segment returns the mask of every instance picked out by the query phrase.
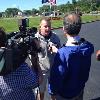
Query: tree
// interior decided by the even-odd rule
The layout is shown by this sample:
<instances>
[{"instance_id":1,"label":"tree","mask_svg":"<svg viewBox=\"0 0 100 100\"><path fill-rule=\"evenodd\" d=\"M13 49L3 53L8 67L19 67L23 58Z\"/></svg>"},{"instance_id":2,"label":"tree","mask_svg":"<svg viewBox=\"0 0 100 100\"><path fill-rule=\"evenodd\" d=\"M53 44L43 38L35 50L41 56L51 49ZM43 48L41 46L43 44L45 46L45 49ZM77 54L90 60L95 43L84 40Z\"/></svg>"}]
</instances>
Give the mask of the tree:
<instances>
[{"instance_id":1,"label":"tree","mask_svg":"<svg viewBox=\"0 0 100 100\"><path fill-rule=\"evenodd\" d=\"M77 1L76 3L76 0L72 0L72 4L75 5L76 5Z\"/></svg>"},{"instance_id":2,"label":"tree","mask_svg":"<svg viewBox=\"0 0 100 100\"><path fill-rule=\"evenodd\" d=\"M20 10L16 8L7 8L5 11L6 16L11 17L15 17L13 16L17 15Z\"/></svg>"},{"instance_id":3,"label":"tree","mask_svg":"<svg viewBox=\"0 0 100 100\"><path fill-rule=\"evenodd\" d=\"M32 15L32 11L30 10L24 10L23 13L27 16Z\"/></svg>"},{"instance_id":4,"label":"tree","mask_svg":"<svg viewBox=\"0 0 100 100\"><path fill-rule=\"evenodd\" d=\"M39 10L38 10L34 8L32 10L32 15L37 15L35 14L39 13Z\"/></svg>"},{"instance_id":5,"label":"tree","mask_svg":"<svg viewBox=\"0 0 100 100\"><path fill-rule=\"evenodd\" d=\"M0 12L0 19L2 16L2 12Z\"/></svg>"},{"instance_id":6,"label":"tree","mask_svg":"<svg viewBox=\"0 0 100 100\"><path fill-rule=\"evenodd\" d=\"M50 6L48 5L43 5L43 6L39 8L41 14L44 12L50 12Z\"/></svg>"}]
</instances>

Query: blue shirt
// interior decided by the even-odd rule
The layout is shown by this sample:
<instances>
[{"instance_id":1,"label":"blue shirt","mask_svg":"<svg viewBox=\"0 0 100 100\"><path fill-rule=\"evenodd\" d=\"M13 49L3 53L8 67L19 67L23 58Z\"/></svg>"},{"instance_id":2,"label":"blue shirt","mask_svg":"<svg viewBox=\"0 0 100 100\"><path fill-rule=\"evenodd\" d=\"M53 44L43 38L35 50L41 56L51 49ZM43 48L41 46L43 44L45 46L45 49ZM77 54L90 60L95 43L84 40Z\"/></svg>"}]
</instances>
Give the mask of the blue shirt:
<instances>
[{"instance_id":1,"label":"blue shirt","mask_svg":"<svg viewBox=\"0 0 100 100\"><path fill-rule=\"evenodd\" d=\"M25 63L21 65L16 71L11 73L6 76L0 76L0 100L35 100L34 94L32 89L38 86L37 76L36 75L26 63Z\"/></svg>"},{"instance_id":2,"label":"blue shirt","mask_svg":"<svg viewBox=\"0 0 100 100\"><path fill-rule=\"evenodd\" d=\"M76 46L72 45L68 46L69 45L64 46L58 50L58 51L54 59L54 61L53 65L51 69L50 75L49 88L49 93L55 95L59 95L65 98L71 98L77 96L84 88L89 76L89 74L91 63L91 56L94 51L94 48L92 44L87 41L85 41L79 45L74 45Z\"/></svg>"}]
</instances>

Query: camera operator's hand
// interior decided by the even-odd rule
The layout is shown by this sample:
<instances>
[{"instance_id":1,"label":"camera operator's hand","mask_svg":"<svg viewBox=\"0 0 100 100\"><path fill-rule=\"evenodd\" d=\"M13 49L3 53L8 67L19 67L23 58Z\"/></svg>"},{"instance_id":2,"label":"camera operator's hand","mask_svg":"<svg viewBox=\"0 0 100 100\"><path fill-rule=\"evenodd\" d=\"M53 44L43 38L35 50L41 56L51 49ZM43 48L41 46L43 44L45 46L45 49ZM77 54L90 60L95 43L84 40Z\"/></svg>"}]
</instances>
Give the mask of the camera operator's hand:
<instances>
[{"instance_id":1,"label":"camera operator's hand","mask_svg":"<svg viewBox=\"0 0 100 100\"><path fill-rule=\"evenodd\" d=\"M96 53L96 58L99 62L100 60L100 51L99 49Z\"/></svg>"}]
</instances>

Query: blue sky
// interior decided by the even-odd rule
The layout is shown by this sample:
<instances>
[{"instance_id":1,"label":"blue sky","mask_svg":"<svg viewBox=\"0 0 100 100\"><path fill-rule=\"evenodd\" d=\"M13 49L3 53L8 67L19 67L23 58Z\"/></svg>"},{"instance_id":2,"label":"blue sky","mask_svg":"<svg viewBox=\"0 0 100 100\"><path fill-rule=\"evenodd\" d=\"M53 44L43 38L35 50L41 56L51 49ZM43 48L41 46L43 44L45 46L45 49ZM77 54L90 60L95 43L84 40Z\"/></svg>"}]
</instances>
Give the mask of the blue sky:
<instances>
[{"instance_id":1,"label":"blue sky","mask_svg":"<svg viewBox=\"0 0 100 100\"><path fill-rule=\"evenodd\" d=\"M18 8L23 11L24 10L32 10L32 8L36 8L37 9L43 5L41 2L43 0L0 0L0 12L4 11L8 8ZM57 5L62 4L64 4L68 2L69 1L71 2L72 0L57 0Z\"/></svg>"}]
</instances>

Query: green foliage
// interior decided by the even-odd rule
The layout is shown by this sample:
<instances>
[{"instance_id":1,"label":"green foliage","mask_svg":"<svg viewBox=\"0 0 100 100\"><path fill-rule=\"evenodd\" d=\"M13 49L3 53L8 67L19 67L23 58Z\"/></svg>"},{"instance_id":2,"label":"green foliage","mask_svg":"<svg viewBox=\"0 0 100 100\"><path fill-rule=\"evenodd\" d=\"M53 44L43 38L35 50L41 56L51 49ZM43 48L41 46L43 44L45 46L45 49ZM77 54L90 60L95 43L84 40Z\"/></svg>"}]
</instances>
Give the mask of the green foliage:
<instances>
[{"instance_id":1,"label":"green foliage","mask_svg":"<svg viewBox=\"0 0 100 100\"><path fill-rule=\"evenodd\" d=\"M39 8L39 9L41 13L44 12L49 12L50 10L50 6L48 5L42 5L44 6Z\"/></svg>"},{"instance_id":2,"label":"green foliage","mask_svg":"<svg viewBox=\"0 0 100 100\"><path fill-rule=\"evenodd\" d=\"M7 8L5 11L6 16L11 17L13 17L18 14L18 10L19 12L20 10L16 8Z\"/></svg>"},{"instance_id":3,"label":"green foliage","mask_svg":"<svg viewBox=\"0 0 100 100\"><path fill-rule=\"evenodd\" d=\"M77 3L76 0L72 0L72 4L76 5L75 4Z\"/></svg>"},{"instance_id":4,"label":"green foliage","mask_svg":"<svg viewBox=\"0 0 100 100\"><path fill-rule=\"evenodd\" d=\"M30 10L24 10L23 13L27 16L31 15L32 13L32 11Z\"/></svg>"},{"instance_id":5,"label":"green foliage","mask_svg":"<svg viewBox=\"0 0 100 100\"><path fill-rule=\"evenodd\" d=\"M24 11L24 14L29 16L30 15L34 15L38 13L38 14L42 14L44 12L48 12L56 10L57 11L58 9L61 13L65 13L71 11L75 11L76 8L79 8L82 12L87 13L88 13L92 11L100 10L100 0L72 0L72 3L71 3L68 1L66 1L66 4L56 5L57 6L43 5L43 6L38 9L40 10L38 10L34 8L32 10L28 10ZM5 16L8 17L12 17L16 16L19 11L22 11L20 9L14 8L7 8L4 13L6 14L1 13Z\"/></svg>"},{"instance_id":6,"label":"green foliage","mask_svg":"<svg viewBox=\"0 0 100 100\"><path fill-rule=\"evenodd\" d=\"M37 14L35 13L39 13L39 10L38 10L34 8L32 10L32 15Z\"/></svg>"}]
</instances>

